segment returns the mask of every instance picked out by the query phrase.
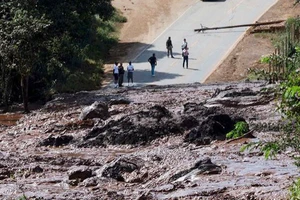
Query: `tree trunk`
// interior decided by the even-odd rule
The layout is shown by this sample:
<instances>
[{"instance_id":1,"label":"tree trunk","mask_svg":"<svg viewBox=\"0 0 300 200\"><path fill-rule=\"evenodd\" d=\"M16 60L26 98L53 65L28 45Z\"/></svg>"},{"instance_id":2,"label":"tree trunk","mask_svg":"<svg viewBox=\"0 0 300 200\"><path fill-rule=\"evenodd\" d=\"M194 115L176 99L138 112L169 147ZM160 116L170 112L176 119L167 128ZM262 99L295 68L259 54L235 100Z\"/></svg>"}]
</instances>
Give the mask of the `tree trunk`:
<instances>
[{"instance_id":1,"label":"tree trunk","mask_svg":"<svg viewBox=\"0 0 300 200\"><path fill-rule=\"evenodd\" d=\"M8 81L10 77L10 74L7 73L6 66L5 66L3 61L0 56L0 60L1 78L0 90L2 94L0 95L1 97L1 99L4 104L4 109L3 111L4 113L8 111L8 105L9 93L8 88L9 84Z\"/></svg>"},{"instance_id":2,"label":"tree trunk","mask_svg":"<svg viewBox=\"0 0 300 200\"><path fill-rule=\"evenodd\" d=\"M21 79L21 85L22 93L23 101L24 113L29 113L30 111L29 112L28 99L28 82L29 78L26 74L26 76L22 76Z\"/></svg>"}]
</instances>

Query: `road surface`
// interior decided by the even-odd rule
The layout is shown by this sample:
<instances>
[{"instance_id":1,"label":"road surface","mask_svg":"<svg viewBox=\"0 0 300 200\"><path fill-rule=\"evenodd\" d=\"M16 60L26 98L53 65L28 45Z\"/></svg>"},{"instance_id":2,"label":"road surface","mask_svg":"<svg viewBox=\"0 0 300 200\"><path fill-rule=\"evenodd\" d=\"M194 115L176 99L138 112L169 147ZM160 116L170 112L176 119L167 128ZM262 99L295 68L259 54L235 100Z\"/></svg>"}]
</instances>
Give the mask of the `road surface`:
<instances>
[{"instance_id":1,"label":"road surface","mask_svg":"<svg viewBox=\"0 0 300 200\"><path fill-rule=\"evenodd\" d=\"M201 28L201 24L207 27L228 26L233 25L253 23L259 19L269 8L277 2L277 0L230 0L208 1L204 2L197 0L186 12L154 40L152 44L147 45L143 51L132 60L135 69L134 76L135 85L146 85L150 84L159 85L166 85L170 84L202 82L208 77L235 46L249 27L207 31L203 33L194 32L194 29ZM182 64L181 47L184 37L187 40L189 48L189 69L183 69ZM156 69L155 77L152 77L150 71L150 64L146 61L155 52L158 62ZM173 43L173 54L176 58L167 58L165 42L170 35Z\"/></svg>"}]
</instances>

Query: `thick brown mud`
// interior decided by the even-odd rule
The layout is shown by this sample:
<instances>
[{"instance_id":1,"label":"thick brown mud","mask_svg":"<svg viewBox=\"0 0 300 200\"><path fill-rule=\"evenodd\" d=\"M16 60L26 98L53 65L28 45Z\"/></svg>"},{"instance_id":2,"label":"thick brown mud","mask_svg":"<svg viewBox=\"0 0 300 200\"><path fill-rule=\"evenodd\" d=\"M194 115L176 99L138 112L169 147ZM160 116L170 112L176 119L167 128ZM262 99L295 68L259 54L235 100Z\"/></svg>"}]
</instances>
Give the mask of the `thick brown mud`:
<instances>
[{"instance_id":1,"label":"thick brown mud","mask_svg":"<svg viewBox=\"0 0 300 200\"><path fill-rule=\"evenodd\" d=\"M24 115L21 114L0 114L0 125L12 126L16 124L19 119Z\"/></svg>"},{"instance_id":2,"label":"thick brown mud","mask_svg":"<svg viewBox=\"0 0 300 200\"><path fill-rule=\"evenodd\" d=\"M13 126L0 125L0 199L18 199L24 195L29 199L194 199L287 199L289 186L298 174L298 169L293 163L292 152L283 152L273 159L267 160L259 150L240 152L241 147L250 142L272 140L280 134L280 116L275 110L277 101L272 92L273 86L259 82L255 83L234 83L219 85L203 85L197 84L160 87L156 86L137 88L111 89L89 92L84 92L73 95L60 95L40 109L24 116ZM238 118L247 122L254 138L243 138L231 141L224 140L224 134ZM95 106L94 101L103 102ZM92 116L83 120L81 116ZM85 115L87 110L94 113Z\"/></svg>"}]
</instances>

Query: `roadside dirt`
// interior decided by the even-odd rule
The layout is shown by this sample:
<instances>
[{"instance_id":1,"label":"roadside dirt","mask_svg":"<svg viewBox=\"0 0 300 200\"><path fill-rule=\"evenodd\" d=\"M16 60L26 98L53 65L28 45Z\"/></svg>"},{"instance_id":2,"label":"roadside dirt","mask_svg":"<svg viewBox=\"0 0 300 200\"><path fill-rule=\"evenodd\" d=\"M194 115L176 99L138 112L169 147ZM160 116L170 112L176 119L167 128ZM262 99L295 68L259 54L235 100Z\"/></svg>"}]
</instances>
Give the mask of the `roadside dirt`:
<instances>
[{"instance_id":1,"label":"roadside dirt","mask_svg":"<svg viewBox=\"0 0 300 200\"><path fill-rule=\"evenodd\" d=\"M220 82L239 81L247 78L248 74L248 68L253 68L262 69L268 67L264 64L261 64L259 61L262 55L266 55L274 53L274 47L269 37L266 38L267 34L260 33L256 33L252 34L251 32L254 28L250 28L243 39L240 41L234 49L216 70L211 74L206 81L206 83ZM265 13L258 21L260 22L281 20L285 20L291 17L297 17L300 12L300 4L294 6L294 0L278 0L278 2Z\"/></svg>"},{"instance_id":2,"label":"roadside dirt","mask_svg":"<svg viewBox=\"0 0 300 200\"><path fill-rule=\"evenodd\" d=\"M111 64L115 60L126 63L133 58L133 56L137 54L145 44L149 44L169 25L179 17L189 7L198 2L199 1L157 0L149 0L145 1L137 0L114 0L113 5L121 11L127 19L129 21L124 24L120 31L120 43L111 52L111 57L108 62L106 69L111 69ZM210 75L206 81L206 83L237 81L247 78L247 68L262 68L267 67L259 63L259 60L262 55L273 53L274 48L270 39L263 34L251 34L251 30L250 28L246 35L228 55L228 56L216 70ZM278 0L278 2L265 13L258 21L271 21L285 19L299 15L300 11L300 5L293 6L295 1L293 0ZM106 81L110 81L111 77L109 76Z\"/></svg>"}]
</instances>

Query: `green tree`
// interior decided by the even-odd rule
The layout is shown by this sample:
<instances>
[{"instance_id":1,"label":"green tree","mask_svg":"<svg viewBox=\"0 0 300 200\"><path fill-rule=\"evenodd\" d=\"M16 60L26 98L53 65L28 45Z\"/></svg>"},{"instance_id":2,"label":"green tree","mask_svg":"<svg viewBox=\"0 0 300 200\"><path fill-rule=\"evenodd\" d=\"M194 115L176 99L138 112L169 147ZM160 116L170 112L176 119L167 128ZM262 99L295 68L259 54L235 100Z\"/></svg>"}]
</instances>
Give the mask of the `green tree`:
<instances>
[{"instance_id":1,"label":"green tree","mask_svg":"<svg viewBox=\"0 0 300 200\"><path fill-rule=\"evenodd\" d=\"M9 0L0 2L0 74L1 80L0 87L2 102L8 104L14 87L17 87L12 80L18 77L22 94L25 112L29 111L28 107L29 95L34 96L34 93L41 94L45 97L50 91L59 92L73 92L81 90L89 90L98 88L100 85L103 59L111 46L118 41L111 33L115 31L113 23L108 19L114 19L115 11L111 4L111 0L88 0L84 1L78 0L71 1L67 0Z\"/></svg>"},{"instance_id":2,"label":"green tree","mask_svg":"<svg viewBox=\"0 0 300 200\"><path fill-rule=\"evenodd\" d=\"M43 47L44 36L51 21L46 20L44 16L39 16L37 12L34 9L34 4L31 3L31 1L24 1L21 3L16 1L12 1L7 5L10 5L10 12L8 13L10 17L5 19L6 25L7 23L6 35L8 35L7 47L6 49L12 50L11 55L12 69L16 70L20 78L20 82L22 93L23 103L25 112L29 112L28 103L28 83L29 77L36 65L39 60L40 51Z\"/></svg>"},{"instance_id":3,"label":"green tree","mask_svg":"<svg viewBox=\"0 0 300 200\"><path fill-rule=\"evenodd\" d=\"M112 6L110 0L92 0L82 1L78 0L74 1L62 0L39 0L37 6L40 12L44 13L53 23L52 23L48 32L49 44L49 48L48 49L51 56L50 61L47 65L47 71L46 73L50 81L48 83L50 87L59 92L72 92L80 90L88 90L95 89L100 86L102 69L101 70L102 60L112 44L107 35L99 34L99 29L108 27L104 22L113 16L115 10ZM110 29L109 33L114 30Z\"/></svg>"}]
</instances>

